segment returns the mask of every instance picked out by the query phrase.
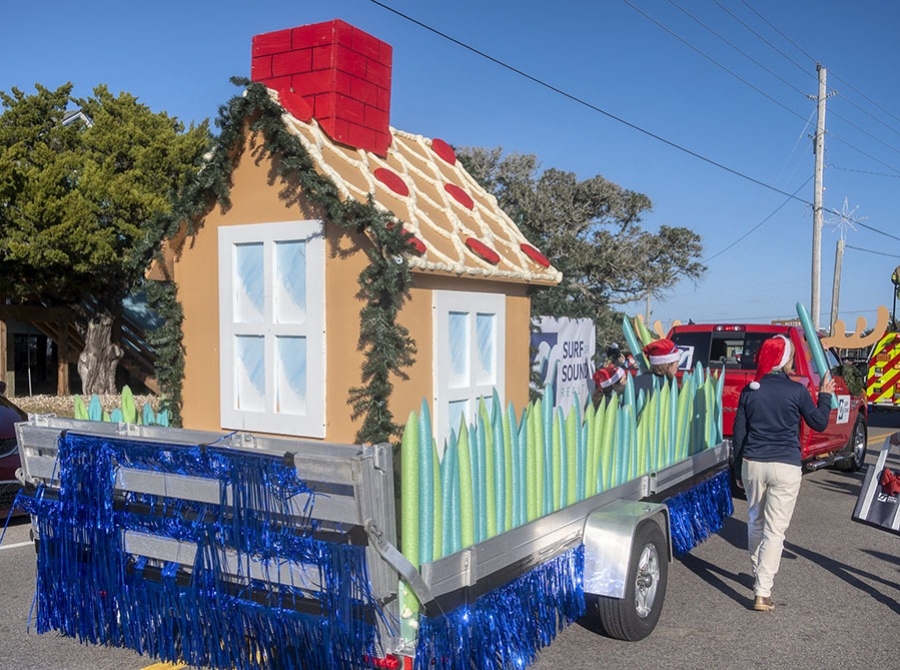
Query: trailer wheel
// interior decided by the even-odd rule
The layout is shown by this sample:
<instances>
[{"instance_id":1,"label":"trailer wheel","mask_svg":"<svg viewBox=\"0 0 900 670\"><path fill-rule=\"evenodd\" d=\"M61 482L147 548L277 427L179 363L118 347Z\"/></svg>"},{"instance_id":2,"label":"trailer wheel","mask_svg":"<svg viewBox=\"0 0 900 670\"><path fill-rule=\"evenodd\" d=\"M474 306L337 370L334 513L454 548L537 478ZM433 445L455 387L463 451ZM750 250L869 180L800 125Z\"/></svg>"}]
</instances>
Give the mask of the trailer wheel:
<instances>
[{"instance_id":1,"label":"trailer wheel","mask_svg":"<svg viewBox=\"0 0 900 670\"><path fill-rule=\"evenodd\" d=\"M840 461L834 465L838 470L846 472L858 472L863 466L865 461L867 448L867 434L866 423L862 416L858 416L855 423L847 445L843 452L849 456L845 459Z\"/></svg>"},{"instance_id":2,"label":"trailer wheel","mask_svg":"<svg viewBox=\"0 0 900 670\"><path fill-rule=\"evenodd\" d=\"M657 523L651 520L639 525L634 536L625 592L623 599L602 596L598 597L597 606L600 623L607 634L617 639L632 641L640 640L648 636L654 629L660 616L667 587L668 554L665 536Z\"/></svg>"}]
</instances>

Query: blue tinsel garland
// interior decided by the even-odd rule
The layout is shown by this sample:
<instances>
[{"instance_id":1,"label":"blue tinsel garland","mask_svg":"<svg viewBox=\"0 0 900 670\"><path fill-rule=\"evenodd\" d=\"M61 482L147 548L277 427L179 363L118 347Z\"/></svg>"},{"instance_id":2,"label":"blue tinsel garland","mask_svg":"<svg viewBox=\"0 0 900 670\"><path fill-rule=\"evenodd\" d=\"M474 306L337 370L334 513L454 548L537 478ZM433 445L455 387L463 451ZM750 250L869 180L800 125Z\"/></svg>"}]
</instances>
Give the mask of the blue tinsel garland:
<instances>
[{"instance_id":1,"label":"blue tinsel garland","mask_svg":"<svg viewBox=\"0 0 900 670\"><path fill-rule=\"evenodd\" d=\"M363 547L313 539L314 523L308 518L285 524L292 496L311 492L281 457L213 447L172 447L69 434L59 440L59 497L40 487L34 495L20 498L21 507L34 516L39 538L37 562L37 631L55 630L85 642L125 647L169 661L184 661L192 665L240 670L366 667L378 644L374 617L380 615L370 591ZM218 479L222 498L218 505L145 494L126 493L125 505L113 495L116 467ZM286 561L313 566L322 591L314 593L283 584L228 578L220 566L222 548L236 552L244 566L252 559L267 568ZM194 565L156 564L150 576L147 558L126 554L122 538L128 529L196 544L198 548ZM151 513L133 512L135 502ZM312 614L296 603L312 605Z\"/></svg>"},{"instance_id":2,"label":"blue tinsel garland","mask_svg":"<svg viewBox=\"0 0 900 670\"><path fill-rule=\"evenodd\" d=\"M490 591L469 604L437 617L421 617L416 654L416 667L443 670L457 670L477 668L481 670L523 668L533 662L538 650L548 645L564 627L585 613L585 604L582 580L584 565L584 549L583 545L537 567L503 587Z\"/></svg>"},{"instance_id":3,"label":"blue tinsel garland","mask_svg":"<svg viewBox=\"0 0 900 670\"><path fill-rule=\"evenodd\" d=\"M733 505L728 472L724 471L712 478L703 482L684 492L665 500L669 510L673 552L675 556L682 556L722 528L725 519L733 514Z\"/></svg>"}]
</instances>

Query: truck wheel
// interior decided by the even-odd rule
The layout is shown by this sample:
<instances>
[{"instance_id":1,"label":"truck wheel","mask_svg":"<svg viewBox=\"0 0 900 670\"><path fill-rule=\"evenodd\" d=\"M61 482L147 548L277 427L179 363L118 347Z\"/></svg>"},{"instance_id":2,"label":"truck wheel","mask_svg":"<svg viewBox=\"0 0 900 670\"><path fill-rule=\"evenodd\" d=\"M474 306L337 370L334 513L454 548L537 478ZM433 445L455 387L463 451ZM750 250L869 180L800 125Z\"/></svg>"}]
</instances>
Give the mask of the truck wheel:
<instances>
[{"instance_id":1,"label":"truck wheel","mask_svg":"<svg viewBox=\"0 0 900 670\"><path fill-rule=\"evenodd\" d=\"M637 529L634 536L625 592L623 599L600 596L597 603L599 619L604 631L613 638L630 641L642 640L652 632L658 621L665 597L667 583L668 553L665 536L657 523L653 521L644 521Z\"/></svg>"},{"instance_id":2,"label":"truck wheel","mask_svg":"<svg viewBox=\"0 0 900 670\"><path fill-rule=\"evenodd\" d=\"M865 421L862 416L858 416L847 445L844 450L844 454L848 456L845 460L842 460L835 464L836 469L846 472L855 472L860 470L863 466L865 461L867 448L867 430Z\"/></svg>"}]
</instances>

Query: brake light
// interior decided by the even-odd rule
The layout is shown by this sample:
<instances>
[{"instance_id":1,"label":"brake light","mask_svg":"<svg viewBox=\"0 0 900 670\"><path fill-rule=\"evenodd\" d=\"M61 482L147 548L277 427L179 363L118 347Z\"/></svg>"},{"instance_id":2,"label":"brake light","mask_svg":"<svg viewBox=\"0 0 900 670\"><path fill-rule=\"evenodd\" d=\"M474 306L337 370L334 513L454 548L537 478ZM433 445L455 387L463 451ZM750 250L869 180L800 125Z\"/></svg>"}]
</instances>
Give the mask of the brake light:
<instances>
[{"instance_id":1,"label":"brake light","mask_svg":"<svg viewBox=\"0 0 900 670\"><path fill-rule=\"evenodd\" d=\"M745 325L717 325L713 327L713 331L720 332L741 332L745 331Z\"/></svg>"}]
</instances>

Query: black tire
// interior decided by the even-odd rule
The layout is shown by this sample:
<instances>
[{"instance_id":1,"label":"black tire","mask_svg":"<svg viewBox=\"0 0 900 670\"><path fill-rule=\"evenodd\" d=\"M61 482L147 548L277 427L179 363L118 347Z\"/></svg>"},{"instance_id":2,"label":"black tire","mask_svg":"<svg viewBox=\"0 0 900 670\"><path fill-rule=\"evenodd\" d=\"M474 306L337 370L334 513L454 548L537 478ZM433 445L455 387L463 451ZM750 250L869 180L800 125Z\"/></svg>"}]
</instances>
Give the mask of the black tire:
<instances>
[{"instance_id":1,"label":"black tire","mask_svg":"<svg viewBox=\"0 0 900 670\"><path fill-rule=\"evenodd\" d=\"M667 587L668 551L666 540L662 530L656 522L649 520L639 524L634 536L626 583L625 595L622 599L600 596L597 600L597 610L600 622L605 632L611 637L622 640L633 641L644 639L653 631L660 617Z\"/></svg>"},{"instance_id":2,"label":"black tire","mask_svg":"<svg viewBox=\"0 0 900 670\"><path fill-rule=\"evenodd\" d=\"M867 448L867 429L865 420L862 416L858 416L855 423L846 447L843 451L847 458L836 463L835 468L844 472L856 472L860 470L865 463Z\"/></svg>"}]
</instances>

